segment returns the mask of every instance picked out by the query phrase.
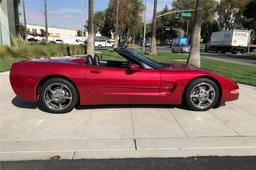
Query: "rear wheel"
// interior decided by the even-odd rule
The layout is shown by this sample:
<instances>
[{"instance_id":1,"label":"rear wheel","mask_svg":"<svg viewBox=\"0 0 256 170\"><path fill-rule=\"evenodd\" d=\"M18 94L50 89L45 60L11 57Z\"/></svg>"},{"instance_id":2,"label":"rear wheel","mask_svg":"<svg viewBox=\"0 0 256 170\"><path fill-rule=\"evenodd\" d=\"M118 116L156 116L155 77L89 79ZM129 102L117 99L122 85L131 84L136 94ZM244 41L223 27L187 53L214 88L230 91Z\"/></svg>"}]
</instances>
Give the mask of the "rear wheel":
<instances>
[{"instance_id":1,"label":"rear wheel","mask_svg":"<svg viewBox=\"0 0 256 170\"><path fill-rule=\"evenodd\" d=\"M192 110L199 111L204 111L216 106L218 104L219 96L220 96L219 89L215 82L209 79L205 78L201 78L193 80L189 83L189 84L186 91L185 98L185 102L188 107Z\"/></svg>"},{"instance_id":2,"label":"rear wheel","mask_svg":"<svg viewBox=\"0 0 256 170\"><path fill-rule=\"evenodd\" d=\"M77 103L78 101L78 94L76 89L72 83L65 79L61 78L52 78L48 80L47 80L42 86L39 92L39 106L40 106L42 110L52 113L66 113L71 111Z\"/></svg>"}]
</instances>

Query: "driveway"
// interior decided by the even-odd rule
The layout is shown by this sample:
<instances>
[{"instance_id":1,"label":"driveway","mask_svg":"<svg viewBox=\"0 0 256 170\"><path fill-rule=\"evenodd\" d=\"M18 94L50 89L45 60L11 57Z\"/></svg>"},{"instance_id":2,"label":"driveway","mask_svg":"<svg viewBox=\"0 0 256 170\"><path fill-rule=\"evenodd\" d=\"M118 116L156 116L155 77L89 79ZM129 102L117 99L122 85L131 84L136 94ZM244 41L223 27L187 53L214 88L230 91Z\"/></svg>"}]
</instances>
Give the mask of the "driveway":
<instances>
[{"instance_id":1,"label":"driveway","mask_svg":"<svg viewBox=\"0 0 256 170\"><path fill-rule=\"evenodd\" d=\"M36 104L24 101L16 97L11 88L8 78L8 72L0 73L1 87L0 94L0 124L1 128L0 145L0 160L59 159L104 158L130 158L153 157L173 157L206 156L214 155L223 156L229 155L231 156L256 155L256 113L255 109L256 93L256 87L249 86L240 84L240 99L236 101L228 103L224 106L204 112L200 112L190 111L183 107L169 106L142 106L82 107L78 108L67 114L51 114L43 112L36 107Z\"/></svg>"}]
</instances>

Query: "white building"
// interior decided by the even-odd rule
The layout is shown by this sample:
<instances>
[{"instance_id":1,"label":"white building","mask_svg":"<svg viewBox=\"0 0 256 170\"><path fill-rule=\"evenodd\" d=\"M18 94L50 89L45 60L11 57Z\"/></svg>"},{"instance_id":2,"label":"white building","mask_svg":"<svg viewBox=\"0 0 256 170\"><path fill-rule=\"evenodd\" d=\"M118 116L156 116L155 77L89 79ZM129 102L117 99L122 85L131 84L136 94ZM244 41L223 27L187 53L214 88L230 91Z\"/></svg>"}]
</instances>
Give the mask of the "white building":
<instances>
[{"instance_id":1,"label":"white building","mask_svg":"<svg viewBox=\"0 0 256 170\"><path fill-rule=\"evenodd\" d=\"M18 9L19 0L0 0L0 45L10 45L11 43L10 37L16 35L16 34L18 30L17 28L19 24Z\"/></svg>"},{"instance_id":2,"label":"white building","mask_svg":"<svg viewBox=\"0 0 256 170\"><path fill-rule=\"evenodd\" d=\"M70 29L58 27L53 27L49 26L48 29L48 34L49 40L64 37L76 37L77 35L77 30L73 29ZM43 36L45 31L45 27L44 25L28 24L27 25L27 29L30 36Z\"/></svg>"}]
</instances>

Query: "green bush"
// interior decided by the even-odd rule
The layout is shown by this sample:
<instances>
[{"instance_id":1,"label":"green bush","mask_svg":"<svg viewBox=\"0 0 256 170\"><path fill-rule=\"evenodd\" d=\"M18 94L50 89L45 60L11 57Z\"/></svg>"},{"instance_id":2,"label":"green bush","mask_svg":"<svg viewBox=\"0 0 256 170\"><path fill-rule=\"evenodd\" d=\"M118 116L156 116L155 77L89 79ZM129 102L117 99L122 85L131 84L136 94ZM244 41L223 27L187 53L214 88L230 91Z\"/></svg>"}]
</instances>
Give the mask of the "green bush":
<instances>
[{"instance_id":1,"label":"green bush","mask_svg":"<svg viewBox=\"0 0 256 170\"><path fill-rule=\"evenodd\" d=\"M12 47L15 48L21 48L26 46L27 44L27 42L20 36L12 36L11 39Z\"/></svg>"},{"instance_id":2,"label":"green bush","mask_svg":"<svg viewBox=\"0 0 256 170\"><path fill-rule=\"evenodd\" d=\"M86 52L86 48L85 46L77 45L54 44L48 43L50 44L44 44L34 43L28 44L23 42L17 38L13 38L12 43L13 41L13 46L10 47L6 46L0 46L0 58L29 58L46 57L63 56L70 55L74 55L85 54Z\"/></svg>"}]
</instances>

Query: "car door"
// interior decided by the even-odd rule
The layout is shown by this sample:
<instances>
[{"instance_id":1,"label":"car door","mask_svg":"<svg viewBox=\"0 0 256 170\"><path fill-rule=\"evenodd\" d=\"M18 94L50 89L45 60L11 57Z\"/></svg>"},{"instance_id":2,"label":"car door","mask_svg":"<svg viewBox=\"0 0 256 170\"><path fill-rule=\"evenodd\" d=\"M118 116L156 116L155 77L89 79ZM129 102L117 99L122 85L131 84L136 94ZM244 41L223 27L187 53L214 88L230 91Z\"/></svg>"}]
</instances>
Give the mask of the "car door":
<instances>
[{"instance_id":1,"label":"car door","mask_svg":"<svg viewBox=\"0 0 256 170\"><path fill-rule=\"evenodd\" d=\"M125 68L112 67L100 66L89 66L86 70L85 79L85 83L91 96L91 100L92 104L155 104L159 94L160 78L158 71L151 69L142 69L139 71L134 72L130 72Z\"/></svg>"}]
</instances>

